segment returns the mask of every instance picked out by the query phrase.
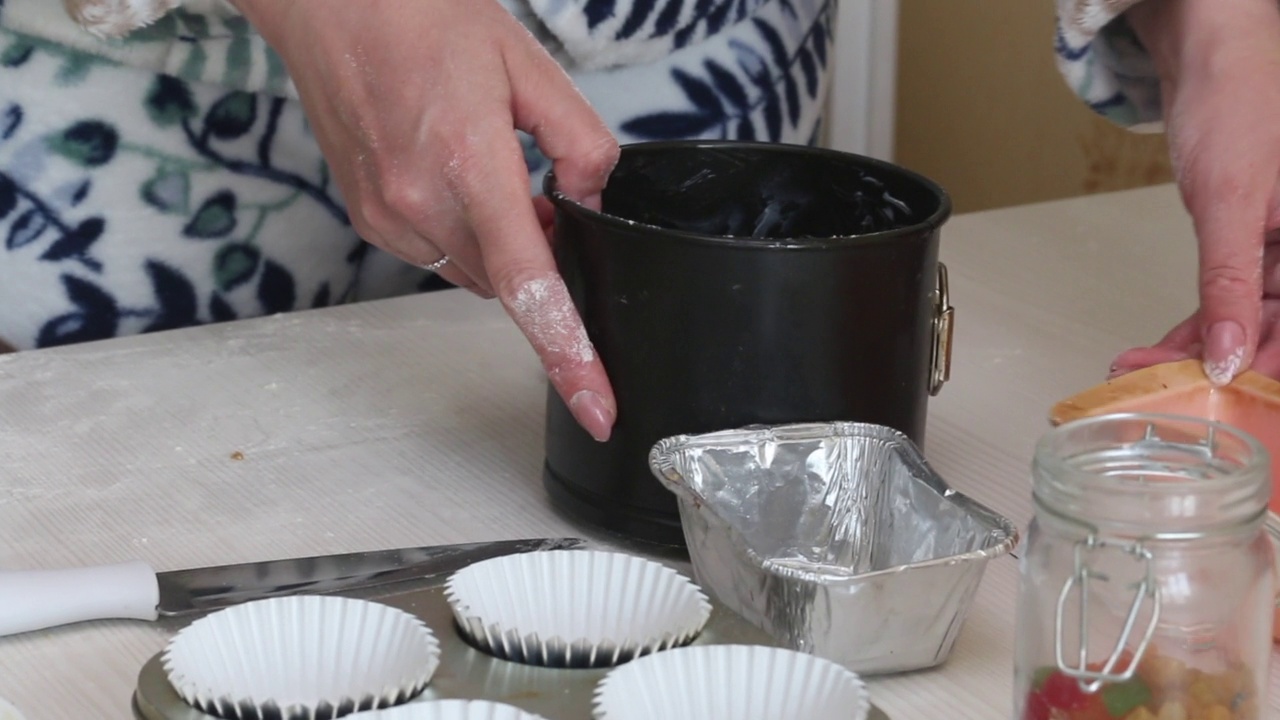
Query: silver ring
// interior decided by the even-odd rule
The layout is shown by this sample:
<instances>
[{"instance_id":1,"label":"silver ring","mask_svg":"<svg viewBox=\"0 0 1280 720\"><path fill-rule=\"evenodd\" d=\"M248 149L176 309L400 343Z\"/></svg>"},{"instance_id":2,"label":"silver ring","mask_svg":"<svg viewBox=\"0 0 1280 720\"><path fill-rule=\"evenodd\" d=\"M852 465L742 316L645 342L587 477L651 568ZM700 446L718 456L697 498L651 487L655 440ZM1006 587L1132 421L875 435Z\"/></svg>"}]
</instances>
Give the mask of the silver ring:
<instances>
[{"instance_id":1,"label":"silver ring","mask_svg":"<svg viewBox=\"0 0 1280 720\"><path fill-rule=\"evenodd\" d=\"M433 262L419 266L425 270L434 272L444 267L451 259L446 255L442 255L439 259Z\"/></svg>"}]
</instances>

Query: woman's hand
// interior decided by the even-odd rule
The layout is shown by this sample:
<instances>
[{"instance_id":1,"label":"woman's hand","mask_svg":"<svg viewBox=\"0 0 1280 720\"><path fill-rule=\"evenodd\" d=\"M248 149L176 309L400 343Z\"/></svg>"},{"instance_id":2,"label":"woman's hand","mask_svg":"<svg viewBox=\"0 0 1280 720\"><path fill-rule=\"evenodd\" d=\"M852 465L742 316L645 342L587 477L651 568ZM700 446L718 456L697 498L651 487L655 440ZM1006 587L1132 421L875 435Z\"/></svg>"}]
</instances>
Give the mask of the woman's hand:
<instances>
[{"instance_id":1,"label":"woman's hand","mask_svg":"<svg viewBox=\"0 0 1280 720\"><path fill-rule=\"evenodd\" d=\"M1172 159L1183 200L1193 219L1199 247L1200 308L1152 348L1137 348L1120 355L1113 365L1113 375L1165 361L1195 357L1202 359L1207 377L1220 386L1248 367L1280 377L1280 327L1274 307L1280 300L1280 279L1274 278L1276 265L1269 253L1264 274L1264 239L1280 226L1280 63L1280 8L1274 0L1145 0L1128 11L1127 17L1150 53L1161 76L1165 118Z\"/></svg>"},{"instance_id":2,"label":"woman's hand","mask_svg":"<svg viewBox=\"0 0 1280 720\"><path fill-rule=\"evenodd\" d=\"M1280 241L1266 243L1263 266L1263 294L1258 344L1251 366L1255 371L1280 379ZM1201 312L1197 311L1176 326L1154 346L1131 349L1117 357L1112 369L1112 377L1152 365L1202 357L1203 345L1201 329L1204 325Z\"/></svg>"},{"instance_id":3,"label":"woman's hand","mask_svg":"<svg viewBox=\"0 0 1280 720\"><path fill-rule=\"evenodd\" d=\"M560 188L571 198L598 208L600 193L618 156L617 142L566 75L529 32L495 0L414 0L410 2L331 0L233 0L285 62L357 231L363 238L409 262L426 266L448 257L438 274L484 297L497 296L535 349L552 383L582 426L600 441L608 438L617 412L611 386L555 266L547 235L552 213L544 199L535 206L516 128L530 133L553 164Z\"/></svg>"}]
</instances>

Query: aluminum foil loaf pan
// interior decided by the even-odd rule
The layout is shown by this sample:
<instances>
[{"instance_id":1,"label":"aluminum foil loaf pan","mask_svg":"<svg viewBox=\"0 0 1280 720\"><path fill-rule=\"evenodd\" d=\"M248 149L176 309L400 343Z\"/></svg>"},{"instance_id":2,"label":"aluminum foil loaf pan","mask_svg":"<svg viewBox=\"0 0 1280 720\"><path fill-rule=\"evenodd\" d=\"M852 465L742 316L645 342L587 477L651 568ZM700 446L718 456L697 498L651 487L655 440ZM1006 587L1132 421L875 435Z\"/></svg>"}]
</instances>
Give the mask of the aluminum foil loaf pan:
<instances>
[{"instance_id":1,"label":"aluminum foil loaf pan","mask_svg":"<svg viewBox=\"0 0 1280 720\"><path fill-rule=\"evenodd\" d=\"M791 648L829 659L864 675L935 667L947 659L989 560L1011 551L1019 537L1014 523L949 487L928 464L907 436L881 425L839 422L763 426L666 438L651 449L650 470L679 500L681 520L697 582L713 597Z\"/></svg>"}]
</instances>

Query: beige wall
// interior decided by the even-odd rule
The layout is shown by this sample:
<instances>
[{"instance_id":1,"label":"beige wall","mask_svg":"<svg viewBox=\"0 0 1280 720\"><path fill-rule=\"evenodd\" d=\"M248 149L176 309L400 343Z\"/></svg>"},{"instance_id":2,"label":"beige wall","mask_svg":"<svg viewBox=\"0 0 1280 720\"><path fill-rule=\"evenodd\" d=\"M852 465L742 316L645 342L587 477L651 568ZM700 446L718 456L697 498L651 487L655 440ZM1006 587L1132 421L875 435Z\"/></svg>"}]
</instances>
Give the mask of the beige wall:
<instances>
[{"instance_id":1,"label":"beige wall","mask_svg":"<svg viewBox=\"0 0 1280 720\"><path fill-rule=\"evenodd\" d=\"M1169 181L1171 177L1163 136L1135 134L1100 119L1074 97L1057 72L1052 51L1054 23L1053 0L901 0L901 15L895 161L935 179L953 195L958 213Z\"/></svg>"}]
</instances>

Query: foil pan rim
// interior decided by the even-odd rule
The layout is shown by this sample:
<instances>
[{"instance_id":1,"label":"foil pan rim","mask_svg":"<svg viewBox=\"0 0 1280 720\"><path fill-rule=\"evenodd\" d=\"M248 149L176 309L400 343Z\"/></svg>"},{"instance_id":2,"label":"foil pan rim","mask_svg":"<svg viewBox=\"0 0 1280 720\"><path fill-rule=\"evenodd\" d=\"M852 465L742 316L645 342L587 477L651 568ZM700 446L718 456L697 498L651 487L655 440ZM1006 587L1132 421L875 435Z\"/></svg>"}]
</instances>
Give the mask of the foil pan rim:
<instances>
[{"instance_id":1,"label":"foil pan rim","mask_svg":"<svg viewBox=\"0 0 1280 720\"><path fill-rule=\"evenodd\" d=\"M999 539L977 550L858 573L825 573L806 570L779 564L774 558L766 558L745 542L738 533L734 533L733 543L753 565L770 574L786 579L818 584L829 590L848 586L861 585L871 579L924 568L966 564L978 561L986 562L1008 554L1016 547L1020 537L1019 530L1007 519L1008 527L1000 527L988 535ZM681 505L697 510L690 501L681 498Z\"/></svg>"},{"instance_id":2,"label":"foil pan rim","mask_svg":"<svg viewBox=\"0 0 1280 720\"><path fill-rule=\"evenodd\" d=\"M870 578L896 574L908 570L991 560L1010 553L1020 541L1020 530L1013 521L985 504L954 488L937 473L913 441L903 433L883 425L850 421L831 421L779 424L756 424L702 434L681 434L664 438L653 445L649 454L650 469L662 484L679 497L681 506L704 515L702 502L694 496L675 466L677 451L683 449L717 446L743 439L764 440L775 442L815 440L829 438L873 437L893 442L903 454L903 461L918 471L912 475L949 502L979 518L988 526L986 546L968 552L859 573L824 573L783 566L763 557L736 532L732 533L734 543L756 567L780 577L810 582L830 588L863 583ZM1280 542L1280 517L1274 514L1276 539Z\"/></svg>"}]
</instances>

